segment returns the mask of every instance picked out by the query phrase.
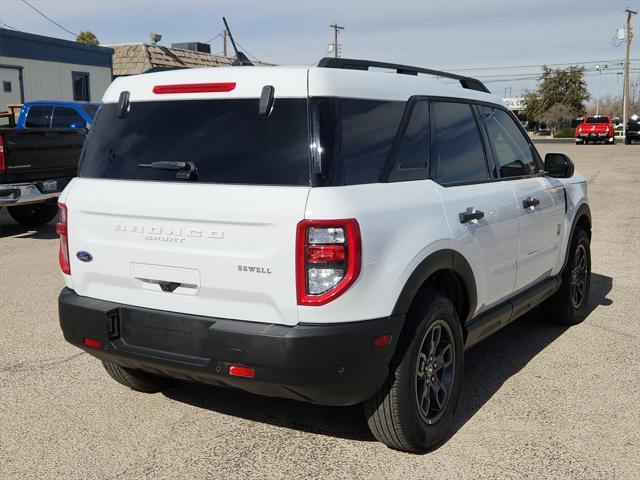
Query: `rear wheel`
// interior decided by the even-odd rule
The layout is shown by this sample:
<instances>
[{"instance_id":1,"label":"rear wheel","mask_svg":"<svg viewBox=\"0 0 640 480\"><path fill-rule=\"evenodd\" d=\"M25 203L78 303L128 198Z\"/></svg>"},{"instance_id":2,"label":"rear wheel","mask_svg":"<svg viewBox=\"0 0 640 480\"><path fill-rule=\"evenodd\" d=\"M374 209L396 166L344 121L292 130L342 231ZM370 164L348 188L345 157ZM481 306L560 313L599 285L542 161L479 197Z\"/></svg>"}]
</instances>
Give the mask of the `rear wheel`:
<instances>
[{"instance_id":1,"label":"rear wheel","mask_svg":"<svg viewBox=\"0 0 640 480\"><path fill-rule=\"evenodd\" d=\"M58 209L57 205L41 203L39 204L19 205L17 206L7 207L9 213L14 220L24 226L31 227L44 225L54 219L57 213Z\"/></svg>"},{"instance_id":2,"label":"rear wheel","mask_svg":"<svg viewBox=\"0 0 640 480\"><path fill-rule=\"evenodd\" d=\"M102 361L103 365L108 374L119 383L136 391L147 393L155 393L160 391L166 387L171 380L161 377L139 370L130 369L107 361Z\"/></svg>"},{"instance_id":3,"label":"rear wheel","mask_svg":"<svg viewBox=\"0 0 640 480\"><path fill-rule=\"evenodd\" d=\"M461 385L463 366L463 341L460 323L452 303L437 291L428 291L419 307L408 316L407 321L416 325L413 334L401 337L398 347L399 351L390 375L381 390L364 404L365 412L370 430L378 440L395 449L413 452L424 452L440 444L446 437L451 427Z\"/></svg>"},{"instance_id":4,"label":"rear wheel","mask_svg":"<svg viewBox=\"0 0 640 480\"><path fill-rule=\"evenodd\" d=\"M582 229L577 229L574 235L568 255L567 263L562 274L562 285L556 293L542 304L542 308L545 318L555 322L570 325L575 325L580 323L586 318L590 288L591 272L590 240L586 231Z\"/></svg>"}]
</instances>

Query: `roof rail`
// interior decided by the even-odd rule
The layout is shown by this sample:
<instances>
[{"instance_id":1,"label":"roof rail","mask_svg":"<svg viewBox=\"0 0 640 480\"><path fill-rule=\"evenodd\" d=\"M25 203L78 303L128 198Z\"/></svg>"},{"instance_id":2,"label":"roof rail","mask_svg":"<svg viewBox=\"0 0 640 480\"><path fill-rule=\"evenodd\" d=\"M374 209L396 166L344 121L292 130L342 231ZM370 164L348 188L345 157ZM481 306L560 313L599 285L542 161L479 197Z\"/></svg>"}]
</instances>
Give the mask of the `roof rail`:
<instances>
[{"instance_id":1,"label":"roof rail","mask_svg":"<svg viewBox=\"0 0 640 480\"><path fill-rule=\"evenodd\" d=\"M319 62L317 66L323 68L351 69L352 70L367 70L371 67L383 68L387 69L396 70L396 73L416 76L420 73L458 80L463 88L475 90L488 93L491 93L487 87L480 81L474 78L437 70L428 69L419 67L402 65L384 62L366 60L328 57L324 57Z\"/></svg>"}]
</instances>

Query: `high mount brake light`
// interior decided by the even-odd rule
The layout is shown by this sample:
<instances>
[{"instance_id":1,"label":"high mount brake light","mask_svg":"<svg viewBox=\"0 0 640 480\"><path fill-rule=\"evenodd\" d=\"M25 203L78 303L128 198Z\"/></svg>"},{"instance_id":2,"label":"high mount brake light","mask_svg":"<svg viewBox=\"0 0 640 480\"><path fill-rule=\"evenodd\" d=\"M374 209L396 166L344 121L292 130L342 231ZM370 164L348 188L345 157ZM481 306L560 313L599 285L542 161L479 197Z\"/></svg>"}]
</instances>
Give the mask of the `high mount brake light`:
<instances>
[{"instance_id":1,"label":"high mount brake light","mask_svg":"<svg viewBox=\"0 0 640 480\"><path fill-rule=\"evenodd\" d=\"M157 85L153 87L153 94L168 94L191 93L213 93L228 92L234 90L236 86L236 82L223 82L219 83L208 83L186 84Z\"/></svg>"},{"instance_id":2,"label":"high mount brake light","mask_svg":"<svg viewBox=\"0 0 640 480\"><path fill-rule=\"evenodd\" d=\"M296 276L297 298L299 305L319 306L329 303L344 293L356 281L361 269L361 239L359 225L356 219L343 219L341 220L304 220L298 223L296 243Z\"/></svg>"},{"instance_id":3,"label":"high mount brake light","mask_svg":"<svg viewBox=\"0 0 640 480\"><path fill-rule=\"evenodd\" d=\"M58 203L59 213L59 217L56 226L56 232L60 238L59 261L61 270L64 274L71 275L70 266L68 236L67 209L66 205L62 203Z\"/></svg>"}]
</instances>

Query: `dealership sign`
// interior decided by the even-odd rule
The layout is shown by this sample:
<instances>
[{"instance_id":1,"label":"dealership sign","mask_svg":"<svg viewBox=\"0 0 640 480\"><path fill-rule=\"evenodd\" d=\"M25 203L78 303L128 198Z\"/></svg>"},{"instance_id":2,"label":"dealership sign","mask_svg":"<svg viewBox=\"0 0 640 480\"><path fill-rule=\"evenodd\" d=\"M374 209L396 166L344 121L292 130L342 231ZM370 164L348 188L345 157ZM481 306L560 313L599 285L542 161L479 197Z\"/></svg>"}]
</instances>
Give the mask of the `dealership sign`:
<instances>
[{"instance_id":1,"label":"dealership sign","mask_svg":"<svg viewBox=\"0 0 640 480\"><path fill-rule=\"evenodd\" d=\"M524 97L507 97L503 99L507 106L512 110L523 110L526 108L526 104L525 99Z\"/></svg>"}]
</instances>

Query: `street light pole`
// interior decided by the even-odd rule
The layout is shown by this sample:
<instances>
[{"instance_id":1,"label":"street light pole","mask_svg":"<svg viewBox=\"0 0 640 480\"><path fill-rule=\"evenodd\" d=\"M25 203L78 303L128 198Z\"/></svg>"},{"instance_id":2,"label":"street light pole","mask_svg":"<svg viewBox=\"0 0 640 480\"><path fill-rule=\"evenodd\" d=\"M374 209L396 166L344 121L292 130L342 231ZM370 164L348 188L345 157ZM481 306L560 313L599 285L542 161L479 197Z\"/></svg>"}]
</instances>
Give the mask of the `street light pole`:
<instances>
[{"instance_id":1,"label":"street light pole","mask_svg":"<svg viewBox=\"0 0 640 480\"><path fill-rule=\"evenodd\" d=\"M598 78L597 100L596 112L596 116L599 115L599 106L600 98L601 84L601 80L602 70L608 68L608 64L607 66L606 64L602 66L600 65L596 65L595 68L599 73Z\"/></svg>"}]
</instances>

